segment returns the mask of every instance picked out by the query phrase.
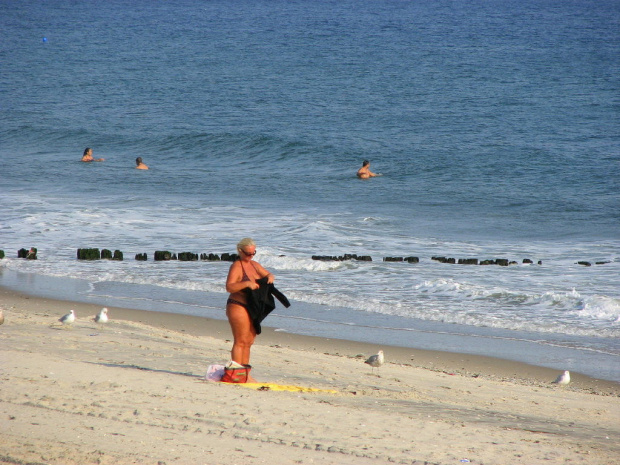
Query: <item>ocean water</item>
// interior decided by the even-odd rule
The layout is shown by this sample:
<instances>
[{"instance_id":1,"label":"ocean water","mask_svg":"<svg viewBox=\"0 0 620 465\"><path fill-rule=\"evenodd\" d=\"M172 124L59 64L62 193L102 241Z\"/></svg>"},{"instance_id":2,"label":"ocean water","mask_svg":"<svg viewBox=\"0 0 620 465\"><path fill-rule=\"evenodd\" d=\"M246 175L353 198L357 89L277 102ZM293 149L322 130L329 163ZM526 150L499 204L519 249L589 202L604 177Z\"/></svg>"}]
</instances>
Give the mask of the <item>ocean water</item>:
<instances>
[{"instance_id":1,"label":"ocean water","mask_svg":"<svg viewBox=\"0 0 620 465\"><path fill-rule=\"evenodd\" d=\"M613 1L352 1L97 1L0 2L0 247L7 255L0 263L0 284L41 295L222 318L228 262L153 262L153 252L233 253L238 240L249 235L258 243L256 260L275 273L277 286L295 303L290 309L278 308L266 323L286 331L388 344L499 356L620 381L620 3ZM122 250L125 261L77 261L76 250L91 247ZM515 260L510 267L447 264L431 260L433 256ZM370 255L373 261L316 261L312 255ZM365 158L380 177L360 181L354 174ZM38 247L38 261L15 258L21 248ZM80 163L85 146L106 162ZM390 256L418 256L417 264L384 262ZM151 168L147 171L134 170L137 155ZM136 253L148 253L147 263L133 260Z\"/></svg>"}]
</instances>

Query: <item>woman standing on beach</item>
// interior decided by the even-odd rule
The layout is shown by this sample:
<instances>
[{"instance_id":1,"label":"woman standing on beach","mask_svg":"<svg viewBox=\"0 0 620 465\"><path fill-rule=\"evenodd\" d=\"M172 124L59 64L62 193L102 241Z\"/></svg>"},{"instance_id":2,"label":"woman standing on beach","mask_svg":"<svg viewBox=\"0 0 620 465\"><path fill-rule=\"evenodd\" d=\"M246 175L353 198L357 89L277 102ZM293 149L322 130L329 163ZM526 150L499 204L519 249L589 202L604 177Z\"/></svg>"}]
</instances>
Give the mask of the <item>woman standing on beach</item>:
<instances>
[{"instance_id":1,"label":"woman standing on beach","mask_svg":"<svg viewBox=\"0 0 620 465\"><path fill-rule=\"evenodd\" d=\"M230 293L226 307L226 312L232 331L234 340L230 359L242 365L249 365L251 347L256 337L256 332L247 309L248 302L245 289L255 290L259 288L258 279L267 277L268 283L273 284L274 276L253 259L256 253L256 243L250 238L244 238L236 245L239 257L230 267L226 283L226 290Z\"/></svg>"}]
</instances>

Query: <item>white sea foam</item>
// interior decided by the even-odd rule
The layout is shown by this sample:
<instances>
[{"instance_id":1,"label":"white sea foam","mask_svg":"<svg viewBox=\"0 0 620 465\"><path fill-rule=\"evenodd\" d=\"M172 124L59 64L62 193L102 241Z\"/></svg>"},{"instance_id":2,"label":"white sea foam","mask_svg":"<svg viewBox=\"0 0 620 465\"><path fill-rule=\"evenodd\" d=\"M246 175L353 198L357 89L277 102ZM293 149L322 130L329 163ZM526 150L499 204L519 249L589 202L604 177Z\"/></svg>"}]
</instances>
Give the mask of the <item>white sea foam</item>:
<instances>
[{"instance_id":1,"label":"white sea foam","mask_svg":"<svg viewBox=\"0 0 620 465\"><path fill-rule=\"evenodd\" d=\"M371 313L473 326L606 337L618 335L618 299L605 296L584 296L575 288L561 292L556 291L534 292L502 288L510 282L494 282L485 270L445 265L442 270L431 262L413 265L347 261L317 261L298 253L283 255L272 245L259 249L256 259L277 274L279 283L289 289L289 296L298 301ZM14 271L32 272L58 277L88 280L97 283L115 282L189 291L225 293L223 282L229 265L221 262L138 262L126 251L126 261L79 262L75 258L75 250L59 249L58 257L46 249L39 251L40 257L37 261L6 259L0 265ZM533 288L541 286L520 275L518 283ZM446 272L459 272L451 277L422 278L426 274L440 274Z\"/></svg>"},{"instance_id":2,"label":"white sea foam","mask_svg":"<svg viewBox=\"0 0 620 465\"><path fill-rule=\"evenodd\" d=\"M588 319L598 321L606 321L610 323L617 323L620 319L620 299L612 298L605 296L599 296L596 295L592 296L584 297L582 308L575 311L576 315L581 319Z\"/></svg>"}]
</instances>

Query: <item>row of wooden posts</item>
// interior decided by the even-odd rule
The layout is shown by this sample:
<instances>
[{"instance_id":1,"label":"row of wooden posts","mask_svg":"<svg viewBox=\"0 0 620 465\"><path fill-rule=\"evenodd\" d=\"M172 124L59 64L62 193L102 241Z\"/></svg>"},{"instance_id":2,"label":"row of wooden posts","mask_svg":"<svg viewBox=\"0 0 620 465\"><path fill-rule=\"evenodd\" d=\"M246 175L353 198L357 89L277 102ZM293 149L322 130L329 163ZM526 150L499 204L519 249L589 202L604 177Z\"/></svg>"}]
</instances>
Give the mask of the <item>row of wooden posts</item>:
<instances>
[{"instance_id":1,"label":"row of wooden posts","mask_svg":"<svg viewBox=\"0 0 620 465\"><path fill-rule=\"evenodd\" d=\"M197 254L192 252L182 252L177 254L166 251L154 251L154 261L167 261L171 260L186 261L223 261L234 262L239 256L235 253L224 253L220 254L208 253ZM517 265L517 261L505 259L490 259L480 260L476 258L450 258L443 256L433 256L431 260L443 263L469 265L493 265L504 266ZM122 261L124 258L123 251L115 250L92 248L77 249L77 260L94 260L105 259ZM321 261L347 261L351 260L372 262L372 257L367 255L345 254L340 256L318 255L313 255L311 259ZM18 250L17 258L37 259L37 248L32 247L28 249L23 248ZM409 256L405 257L383 257L383 262L396 262L419 263L419 257ZM135 255L135 260L144 261L148 260L147 253L140 253ZM591 261L578 261L577 264L585 266L593 266ZM534 264L533 260L526 258L521 262L525 264ZM600 265L610 263L609 261L598 261L593 264ZM0 249L0 260L5 257L5 251ZM542 266L542 261L538 260L537 264Z\"/></svg>"},{"instance_id":2,"label":"row of wooden posts","mask_svg":"<svg viewBox=\"0 0 620 465\"><path fill-rule=\"evenodd\" d=\"M200 260L217 261L234 261L238 258L237 254L224 253L220 255L211 253L209 254L204 253L200 255L192 252L183 252L176 254L169 251L155 251L153 258L156 261L167 261L171 260L186 261L196 261ZM100 251L96 248L90 248L86 249L77 249L77 258L80 260L96 260L100 259L123 260L123 253L119 250L115 250L113 254L109 249L103 249ZM147 253L140 253L135 255L135 260L142 261L148 260Z\"/></svg>"}]
</instances>

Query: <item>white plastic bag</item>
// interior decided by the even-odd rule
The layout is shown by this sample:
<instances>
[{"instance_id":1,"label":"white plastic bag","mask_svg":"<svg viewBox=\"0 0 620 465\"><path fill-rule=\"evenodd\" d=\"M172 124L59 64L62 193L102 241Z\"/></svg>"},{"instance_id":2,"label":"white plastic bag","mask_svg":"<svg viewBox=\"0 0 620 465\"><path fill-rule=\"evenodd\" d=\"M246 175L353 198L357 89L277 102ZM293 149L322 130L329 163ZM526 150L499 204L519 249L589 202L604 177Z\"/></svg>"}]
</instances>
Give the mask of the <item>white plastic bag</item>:
<instances>
[{"instance_id":1,"label":"white plastic bag","mask_svg":"<svg viewBox=\"0 0 620 465\"><path fill-rule=\"evenodd\" d=\"M225 371L224 365L213 364L209 366L205 376L205 380L215 382L219 382L223 376Z\"/></svg>"}]
</instances>

